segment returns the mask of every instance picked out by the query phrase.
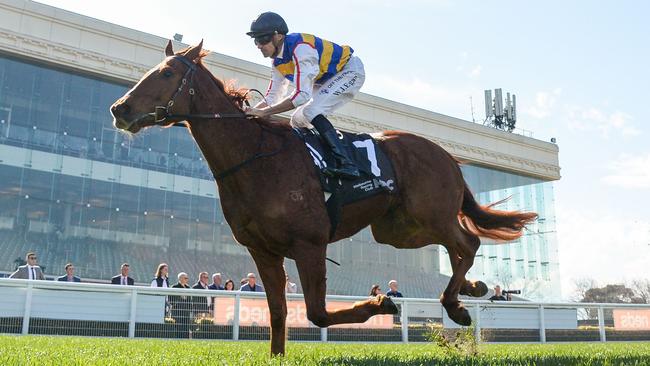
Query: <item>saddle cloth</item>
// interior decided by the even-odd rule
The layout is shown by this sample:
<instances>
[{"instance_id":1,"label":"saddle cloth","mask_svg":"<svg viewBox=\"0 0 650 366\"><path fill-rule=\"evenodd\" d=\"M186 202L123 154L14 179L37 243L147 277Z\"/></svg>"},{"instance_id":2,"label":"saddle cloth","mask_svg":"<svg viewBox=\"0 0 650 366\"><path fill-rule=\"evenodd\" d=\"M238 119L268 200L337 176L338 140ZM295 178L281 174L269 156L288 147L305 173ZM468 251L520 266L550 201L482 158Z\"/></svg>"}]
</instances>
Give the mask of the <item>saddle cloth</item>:
<instances>
[{"instance_id":1,"label":"saddle cloth","mask_svg":"<svg viewBox=\"0 0 650 366\"><path fill-rule=\"evenodd\" d=\"M336 162L329 147L323 143L315 129L300 128L294 130L304 142L318 172L323 190L331 194L326 196L326 202L335 195L339 205L344 205L370 197L383 192L394 192L396 188L394 171L391 162L372 137L368 134L358 134L338 131L339 137L343 139L342 144L361 172L361 178L350 180L329 177L323 174L323 169L329 166L335 166Z\"/></svg>"}]
</instances>

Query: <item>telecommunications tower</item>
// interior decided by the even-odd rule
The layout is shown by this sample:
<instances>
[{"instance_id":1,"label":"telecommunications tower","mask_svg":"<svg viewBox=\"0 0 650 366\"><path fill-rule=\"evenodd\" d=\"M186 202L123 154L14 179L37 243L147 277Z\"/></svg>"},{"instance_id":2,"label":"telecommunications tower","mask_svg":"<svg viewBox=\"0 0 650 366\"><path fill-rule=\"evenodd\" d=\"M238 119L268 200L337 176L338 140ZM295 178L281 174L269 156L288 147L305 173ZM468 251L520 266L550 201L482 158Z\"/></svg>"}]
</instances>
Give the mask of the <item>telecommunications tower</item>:
<instances>
[{"instance_id":1,"label":"telecommunications tower","mask_svg":"<svg viewBox=\"0 0 650 366\"><path fill-rule=\"evenodd\" d=\"M516 120L516 97L514 94L506 93L505 108L502 94L502 90L499 88L494 90L494 100L492 97L492 90L485 90L485 113L486 117L483 124L491 126L511 133L515 128Z\"/></svg>"}]
</instances>

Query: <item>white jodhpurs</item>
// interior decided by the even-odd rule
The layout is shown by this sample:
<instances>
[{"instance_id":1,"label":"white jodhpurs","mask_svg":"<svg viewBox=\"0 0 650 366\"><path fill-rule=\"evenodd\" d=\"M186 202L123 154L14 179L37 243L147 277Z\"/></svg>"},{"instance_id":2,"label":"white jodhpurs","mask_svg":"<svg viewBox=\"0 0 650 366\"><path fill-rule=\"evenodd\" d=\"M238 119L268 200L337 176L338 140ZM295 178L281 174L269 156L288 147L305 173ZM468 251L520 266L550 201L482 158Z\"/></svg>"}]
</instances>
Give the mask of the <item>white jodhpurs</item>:
<instances>
[{"instance_id":1,"label":"white jodhpurs","mask_svg":"<svg viewBox=\"0 0 650 366\"><path fill-rule=\"evenodd\" d=\"M297 108L291 117L291 125L294 127L303 127L312 128L311 122L317 115L322 114L325 116L333 114L335 111L354 98L364 83L365 79L365 71L362 61L356 56L352 56L344 68L323 84L315 84L313 92L313 97L309 101Z\"/></svg>"}]
</instances>

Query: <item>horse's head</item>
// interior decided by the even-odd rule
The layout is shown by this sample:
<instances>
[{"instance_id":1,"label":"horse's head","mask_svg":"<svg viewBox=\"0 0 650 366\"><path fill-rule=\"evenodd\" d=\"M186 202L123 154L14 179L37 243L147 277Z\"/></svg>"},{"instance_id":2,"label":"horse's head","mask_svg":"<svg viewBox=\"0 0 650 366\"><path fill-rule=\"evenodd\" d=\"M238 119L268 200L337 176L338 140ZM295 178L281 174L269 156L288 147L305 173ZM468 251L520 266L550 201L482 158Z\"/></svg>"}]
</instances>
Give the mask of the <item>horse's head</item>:
<instances>
[{"instance_id":1,"label":"horse's head","mask_svg":"<svg viewBox=\"0 0 650 366\"><path fill-rule=\"evenodd\" d=\"M165 50L166 58L159 64L147 72L135 86L113 104L110 109L114 119L114 126L118 129L134 133L145 127L155 125L168 126L177 121L166 118L167 114L173 110L174 114L189 114L191 97L194 92L192 88L192 79L197 69L197 61L205 55L202 51L202 41L197 45L175 54L170 40Z\"/></svg>"}]
</instances>

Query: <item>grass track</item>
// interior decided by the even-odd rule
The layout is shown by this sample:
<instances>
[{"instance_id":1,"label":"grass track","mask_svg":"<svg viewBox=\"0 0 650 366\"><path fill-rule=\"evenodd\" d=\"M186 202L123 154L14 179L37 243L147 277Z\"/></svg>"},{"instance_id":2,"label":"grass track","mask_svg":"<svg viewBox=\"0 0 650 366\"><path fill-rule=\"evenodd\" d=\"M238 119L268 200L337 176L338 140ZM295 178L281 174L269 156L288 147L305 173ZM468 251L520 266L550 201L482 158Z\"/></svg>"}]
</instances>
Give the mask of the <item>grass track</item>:
<instances>
[{"instance_id":1,"label":"grass track","mask_svg":"<svg viewBox=\"0 0 650 366\"><path fill-rule=\"evenodd\" d=\"M287 357L270 359L268 342L241 342L170 340L36 336L14 336L0 335L0 365L114 365L118 366L129 365L431 365L635 365L650 365L650 343L595 343L540 345L481 345L477 356L462 356L454 355L432 344L329 344L288 342Z\"/></svg>"}]
</instances>

